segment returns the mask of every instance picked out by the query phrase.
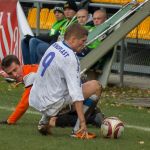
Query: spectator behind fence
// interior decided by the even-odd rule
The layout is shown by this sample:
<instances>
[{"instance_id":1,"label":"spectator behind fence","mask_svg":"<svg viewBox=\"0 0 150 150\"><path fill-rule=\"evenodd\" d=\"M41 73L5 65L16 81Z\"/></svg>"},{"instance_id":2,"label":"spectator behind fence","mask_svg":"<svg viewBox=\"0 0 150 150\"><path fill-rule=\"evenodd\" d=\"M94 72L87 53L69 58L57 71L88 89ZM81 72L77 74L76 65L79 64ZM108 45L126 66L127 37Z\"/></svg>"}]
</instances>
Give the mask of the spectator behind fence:
<instances>
[{"instance_id":1,"label":"spectator behind fence","mask_svg":"<svg viewBox=\"0 0 150 150\"><path fill-rule=\"evenodd\" d=\"M96 10L93 15L93 19L94 27L93 27L88 31L90 32L96 28L98 26L106 21L107 17L106 11L102 9L100 10ZM97 39L89 45L87 46L91 49L94 49L98 47L100 45L101 41L100 39Z\"/></svg>"},{"instance_id":2,"label":"spectator behind fence","mask_svg":"<svg viewBox=\"0 0 150 150\"><path fill-rule=\"evenodd\" d=\"M64 5L64 14L67 20L67 21L62 28L60 34L59 40L63 40L63 37L66 30L70 25L76 22L77 22L76 15L76 14L78 10L78 8L74 0L67 0L67 1Z\"/></svg>"},{"instance_id":3,"label":"spectator behind fence","mask_svg":"<svg viewBox=\"0 0 150 150\"><path fill-rule=\"evenodd\" d=\"M77 13L77 15L76 13L78 23L86 28L88 31L94 26L93 23L89 18L90 15L89 14L87 9L80 9ZM77 53L77 55L80 59L81 58L87 54L90 50L90 48L89 50L86 46L86 49L85 47L81 53Z\"/></svg>"},{"instance_id":4,"label":"spectator behind fence","mask_svg":"<svg viewBox=\"0 0 150 150\"><path fill-rule=\"evenodd\" d=\"M59 34L59 32L61 27L65 24L67 20L65 18L63 9L63 5L59 4L54 7L54 13L57 21L55 22L50 31L48 36L45 35L45 36L32 37L27 36L21 41L21 45L22 49L23 57L24 64L35 64L39 63L40 60L43 55L48 47L50 46L50 43L56 42Z\"/></svg>"},{"instance_id":5,"label":"spectator behind fence","mask_svg":"<svg viewBox=\"0 0 150 150\"><path fill-rule=\"evenodd\" d=\"M46 42L48 43L41 41L36 48L37 58L38 56L38 62L36 63L39 63L42 57L49 46L58 40L59 35L61 34L61 36L60 36L63 41L63 34L67 28L67 27L71 25L71 24L76 22L76 18L75 16L77 9L77 7L74 1L73 0L69 0L65 3L67 4L64 4L63 9L64 7L64 11L65 21L64 19L63 24L60 25L62 26L58 26L59 31L58 29L56 33L55 31L55 34L52 36L50 36L54 38L53 39L51 42ZM31 45L35 45L36 46L37 44L35 40L35 38L30 40L32 41L29 44L31 43ZM32 51L32 46L31 49ZM55 24L54 25L55 27Z\"/></svg>"},{"instance_id":6,"label":"spectator behind fence","mask_svg":"<svg viewBox=\"0 0 150 150\"><path fill-rule=\"evenodd\" d=\"M59 36L59 39L63 39L63 37L64 33L68 26L69 26L73 23L76 22L76 18L75 16L77 9L77 7L74 1L72 0L68 0L64 5L64 12L63 14L65 15L66 19L61 21L61 23L57 23L57 22L54 25L54 27L52 26L52 33L50 30L50 37L45 37L43 41L36 38L30 38L32 39L28 42L26 42L26 38L22 40L22 44L23 58L25 64L35 64L39 63L42 57L47 49L50 45L58 40L58 38ZM54 10L55 14L57 12L56 17L58 20L57 16L58 13L62 13L63 11L61 10L63 10L62 6L59 5L54 8L55 12ZM56 28L56 24L57 24L57 33L56 31L55 26ZM61 36L58 35L62 34L61 35ZM61 26L58 26L59 25ZM45 41L47 42L44 42Z\"/></svg>"},{"instance_id":7,"label":"spectator behind fence","mask_svg":"<svg viewBox=\"0 0 150 150\"><path fill-rule=\"evenodd\" d=\"M94 26L92 20L92 18L90 18L90 14L89 14L88 10L84 9L80 9L77 13L77 15L76 13L78 23L84 26L87 30L92 29L90 28Z\"/></svg>"},{"instance_id":8,"label":"spectator behind fence","mask_svg":"<svg viewBox=\"0 0 150 150\"><path fill-rule=\"evenodd\" d=\"M92 26L91 27L91 22L90 22L86 24L85 23L85 28L87 28L89 32L90 32L95 29L98 25L102 24L107 19L107 15L105 10L96 10L93 15L93 21L94 25ZM86 55L93 49L97 48L100 45L101 41L100 39L96 39L95 41L90 44L85 48L84 49L82 52L77 54L80 59ZM77 14L78 23L79 22L81 22L83 25L83 23L86 19L84 18L87 18L87 12L86 11L85 9L81 9L81 11L79 10ZM81 16L83 17L82 19L79 17ZM86 16L86 17L85 17L82 16Z\"/></svg>"}]
</instances>

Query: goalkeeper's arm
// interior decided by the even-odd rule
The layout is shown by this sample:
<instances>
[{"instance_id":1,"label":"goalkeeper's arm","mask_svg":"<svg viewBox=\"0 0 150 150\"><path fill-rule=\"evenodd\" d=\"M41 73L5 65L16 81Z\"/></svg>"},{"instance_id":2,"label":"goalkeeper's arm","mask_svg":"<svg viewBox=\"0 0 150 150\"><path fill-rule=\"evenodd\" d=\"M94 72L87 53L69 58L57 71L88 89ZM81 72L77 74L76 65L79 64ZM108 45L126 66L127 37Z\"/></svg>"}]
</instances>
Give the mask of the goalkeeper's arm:
<instances>
[{"instance_id":1,"label":"goalkeeper's arm","mask_svg":"<svg viewBox=\"0 0 150 150\"><path fill-rule=\"evenodd\" d=\"M12 111L12 114L8 117L7 122L7 124L13 125L14 124L19 120L26 111L27 110L29 106L29 102L28 101L31 88L31 87L27 88L26 88L19 103L18 104L15 109L13 113Z\"/></svg>"}]
</instances>

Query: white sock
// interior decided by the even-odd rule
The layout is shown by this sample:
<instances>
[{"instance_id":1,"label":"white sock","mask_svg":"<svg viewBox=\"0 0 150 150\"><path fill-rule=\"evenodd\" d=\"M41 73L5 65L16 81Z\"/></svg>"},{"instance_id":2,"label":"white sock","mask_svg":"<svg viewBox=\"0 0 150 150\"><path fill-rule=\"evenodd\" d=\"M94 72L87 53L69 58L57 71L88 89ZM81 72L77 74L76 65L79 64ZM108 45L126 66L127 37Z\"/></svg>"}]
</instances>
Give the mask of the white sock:
<instances>
[{"instance_id":1,"label":"white sock","mask_svg":"<svg viewBox=\"0 0 150 150\"><path fill-rule=\"evenodd\" d=\"M100 98L96 95L94 94L88 98L90 98L90 99L94 101L98 101L99 99Z\"/></svg>"},{"instance_id":2,"label":"white sock","mask_svg":"<svg viewBox=\"0 0 150 150\"><path fill-rule=\"evenodd\" d=\"M73 130L75 132L79 130L80 128L80 122L78 118L77 120ZM89 108L89 106L83 105L83 109L84 113L85 115L85 113Z\"/></svg>"}]
</instances>

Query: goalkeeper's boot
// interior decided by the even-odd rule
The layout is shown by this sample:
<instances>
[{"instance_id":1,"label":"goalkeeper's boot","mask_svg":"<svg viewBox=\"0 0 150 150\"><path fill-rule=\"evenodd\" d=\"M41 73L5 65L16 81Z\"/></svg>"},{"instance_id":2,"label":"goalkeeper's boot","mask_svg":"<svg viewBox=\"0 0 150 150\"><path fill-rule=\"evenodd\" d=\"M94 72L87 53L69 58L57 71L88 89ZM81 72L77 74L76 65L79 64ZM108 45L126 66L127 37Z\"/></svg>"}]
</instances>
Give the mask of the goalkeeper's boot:
<instances>
[{"instance_id":1,"label":"goalkeeper's boot","mask_svg":"<svg viewBox=\"0 0 150 150\"><path fill-rule=\"evenodd\" d=\"M83 131L79 129L77 132L72 131L71 137L72 137L80 139L91 139L96 138L96 135L94 133L86 132L88 131Z\"/></svg>"},{"instance_id":2,"label":"goalkeeper's boot","mask_svg":"<svg viewBox=\"0 0 150 150\"><path fill-rule=\"evenodd\" d=\"M94 112L93 113L89 118L87 121L87 123L88 123L100 128L102 123L104 119L104 115L101 111L100 108L96 107Z\"/></svg>"}]
</instances>

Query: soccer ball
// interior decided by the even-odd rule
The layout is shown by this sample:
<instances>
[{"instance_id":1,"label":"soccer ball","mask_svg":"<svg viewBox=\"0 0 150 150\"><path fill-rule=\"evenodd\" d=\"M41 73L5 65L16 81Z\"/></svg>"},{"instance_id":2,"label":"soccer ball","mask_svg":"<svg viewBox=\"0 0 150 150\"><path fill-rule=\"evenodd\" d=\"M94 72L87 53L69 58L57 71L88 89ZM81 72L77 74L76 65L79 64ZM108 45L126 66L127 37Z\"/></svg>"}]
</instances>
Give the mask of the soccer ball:
<instances>
[{"instance_id":1,"label":"soccer ball","mask_svg":"<svg viewBox=\"0 0 150 150\"><path fill-rule=\"evenodd\" d=\"M109 117L105 119L104 119L102 124L101 127L101 133L103 137L108 138L115 138L115 139L120 137L124 130L124 126L123 122L116 117Z\"/></svg>"}]
</instances>

